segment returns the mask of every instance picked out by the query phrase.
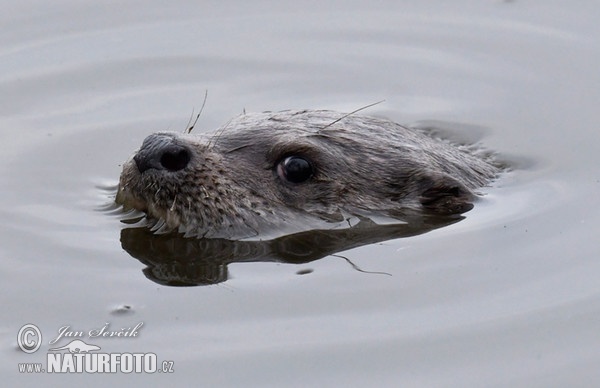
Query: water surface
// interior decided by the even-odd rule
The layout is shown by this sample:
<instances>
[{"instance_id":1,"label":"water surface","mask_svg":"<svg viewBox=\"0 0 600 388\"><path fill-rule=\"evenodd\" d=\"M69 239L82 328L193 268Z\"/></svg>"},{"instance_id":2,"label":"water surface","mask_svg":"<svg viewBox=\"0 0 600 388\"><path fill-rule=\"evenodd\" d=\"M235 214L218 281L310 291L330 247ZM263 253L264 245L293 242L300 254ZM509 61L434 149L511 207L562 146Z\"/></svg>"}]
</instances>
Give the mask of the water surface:
<instances>
[{"instance_id":1,"label":"water surface","mask_svg":"<svg viewBox=\"0 0 600 388\"><path fill-rule=\"evenodd\" d=\"M598 5L593 2L461 1L443 5L439 2L361 4L357 2L246 3L72 2L11 1L0 16L0 182L2 306L0 365L6 386L81 384L92 386L197 382L207 386L453 386L587 386L599 384L600 265L598 258L600 166L597 103L600 99ZM200 108L206 89L209 99L196 130L213 130L241 111L313 108L349 111L382 99L387 101L365 112L408 124L424 120L458 123L457 128L485 128L482 144L522 166L496 182L465 220L423 234L355 248L340 253L365 272L358 271L342 258L333 256L302 264L266 262L230 263L227 282L203 287L167 287L147 278L144 265L122 249L120 217L98 210L112 200L105 187L116 183L122 163L151 131L184 129L192 110ZM174 374L56 375L18 373L17 363L43 361L60 326L89 332L108 323L115 329L135 326L144 323L136 338L84 339L108 352L152 352L174 363ZM44 340L39 352L26 354L17 349L17 332L26 322L38 325Z\"/></svg>"}]
</instances>

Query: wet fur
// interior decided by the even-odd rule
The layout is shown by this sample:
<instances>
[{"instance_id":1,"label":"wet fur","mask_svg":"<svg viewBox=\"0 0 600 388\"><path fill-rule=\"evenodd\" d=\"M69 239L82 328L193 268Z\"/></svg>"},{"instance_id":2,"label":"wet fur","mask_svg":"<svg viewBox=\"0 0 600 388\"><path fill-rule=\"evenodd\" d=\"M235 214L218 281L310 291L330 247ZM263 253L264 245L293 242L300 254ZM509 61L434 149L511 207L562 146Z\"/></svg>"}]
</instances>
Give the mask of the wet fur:
<instances>
[{"instance_id":1,"label":"wet fur","mask_svg":"<svg viewBox=\"0 0 600 388\"><path fill-rule=\"evenodd\" d=\"M387 120L357 115L346 115L337 112L308 110L243 114L231 120L211 137L174 133L159 133L190 150L192 157L185 170L173 172L153 170L140 174L132 159L125 164L119 186L117 202L146 212L152 218L164 220L164 230L176 229L190 236L236 239L245 238L266 238L316 228L324 229L349 225L346 221L351 216L386 216L402 219L415 214L453 215L471 210L475 190L489 183L500 171L489 158L478 155L466 146L457 146ZM311 160L315 169L313 177L305 183L295 184L283 180L276 174L276 165L284 158L291 155L302 156Z\"/></svg>"}]
</instances>

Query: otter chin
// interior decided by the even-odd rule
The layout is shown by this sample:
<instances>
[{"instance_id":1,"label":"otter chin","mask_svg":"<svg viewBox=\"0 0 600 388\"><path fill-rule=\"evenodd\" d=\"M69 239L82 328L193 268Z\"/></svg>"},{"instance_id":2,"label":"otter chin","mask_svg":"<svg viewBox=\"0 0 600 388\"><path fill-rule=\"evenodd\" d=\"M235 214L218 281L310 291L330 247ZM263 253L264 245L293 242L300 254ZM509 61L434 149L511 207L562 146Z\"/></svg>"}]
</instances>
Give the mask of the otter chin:
<instances>
[{"instance_id":1,"label":"otter chin","mask_svg":"<svg viewBox=\"0 0 600 388\"><path fill-rule=\"evenodd\" d=\"M489 157L467 145L458 145L430 136L424 131L408 128L384 119L319 110L304 110L243 114L233 119L211 135L196 135L171 132L158 132L147 137L138 151L124 164L115 201L125 208L144 211L158 232L178 231L190 237L237 239L268 239L308 230L350 227L363 218L388 222L411 222L415 217L440 216L450 217L462 214L472 209L477 189L489 184L500 172L500 167Z\"/></svg>"}]
</instances>

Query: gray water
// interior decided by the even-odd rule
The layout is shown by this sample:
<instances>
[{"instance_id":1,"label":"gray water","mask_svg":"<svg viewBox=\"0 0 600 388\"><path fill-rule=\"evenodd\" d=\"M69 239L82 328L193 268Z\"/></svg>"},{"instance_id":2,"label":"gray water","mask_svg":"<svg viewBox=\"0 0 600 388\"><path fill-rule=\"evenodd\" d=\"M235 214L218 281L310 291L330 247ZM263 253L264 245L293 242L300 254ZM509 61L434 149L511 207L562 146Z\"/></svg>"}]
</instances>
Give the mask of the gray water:
<instances>
[{"instance_id":1,"label":"gray water","mask_svg":"<svg viewBox=\"0 0 600 388\"><path fill-rule=\"evenodd\" d=\"M0 243L3 314L0 323L2 386L85 384L89 386L173 385L226 386L592 386L600 384L600 270L598 238L600 184L599 157L600 46L597 2L524 1L384 2L206 2L199 4L151 1L108 2L12 1L4 3L0 18ZM112 200L108 187L117 183L122 163L154 130L184 130L192 110L198 110L208 89L208 101L195 131L213 130L241 111L313 108L349 111L385 98L385 102L361 113L387 117L405 125L425 120L453 123L456 128L484 128L482 143L518 166L494 184L465 220L421 235L393 240L340 252L351 261L366 274L335 255L304 264L258 262L229 264L227 282L205 287L166 287L146 278L145 266L122 249L120 216L101 210ZM108 323L113 331L143 323L135 338L80 338L108 353L154 352L159 360L173 361L174 373L58 374L18 373L18 363L45 363L48 349L69 343L66 338L49 345L62 326L87 333ZM42 331L42 347L31 355L19 350L16 333L29 322Z\"/></svg>"}]
</instances>

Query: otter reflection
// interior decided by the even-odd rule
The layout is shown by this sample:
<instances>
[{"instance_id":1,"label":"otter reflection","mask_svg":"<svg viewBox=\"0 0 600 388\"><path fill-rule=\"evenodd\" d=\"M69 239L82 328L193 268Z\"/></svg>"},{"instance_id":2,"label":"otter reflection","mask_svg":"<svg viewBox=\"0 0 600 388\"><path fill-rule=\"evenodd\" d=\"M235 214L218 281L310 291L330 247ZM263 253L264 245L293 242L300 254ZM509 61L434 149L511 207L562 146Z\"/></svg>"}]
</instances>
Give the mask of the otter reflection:
<instances>
[{"instance_id":1,"label":"otter reflection","mask_svg":"<svg viewBox=\"0 0 600 388\"><path fill-rule=\"evenodd\" d=\"M356 225L350 228L333 230L318 230L299 233L265 241L234 241L223 239L191 239L175 233L165 234L155 234L146 227L126 228L121 231L121 245L132 256L147 266L143 271L146 277L159 284L167 286L196 286L217 284L228 280L228 264L242 262L273 262L297 264L308 263L345 250L392 239L418 235L460 221L462 216L452 217L423 217L405 224L379 225L368 219L363 219Z\"/></svg>"}]
</instances>

